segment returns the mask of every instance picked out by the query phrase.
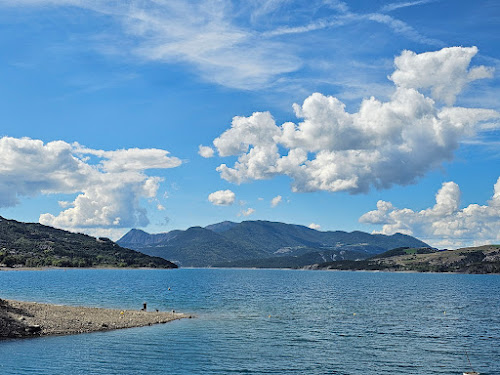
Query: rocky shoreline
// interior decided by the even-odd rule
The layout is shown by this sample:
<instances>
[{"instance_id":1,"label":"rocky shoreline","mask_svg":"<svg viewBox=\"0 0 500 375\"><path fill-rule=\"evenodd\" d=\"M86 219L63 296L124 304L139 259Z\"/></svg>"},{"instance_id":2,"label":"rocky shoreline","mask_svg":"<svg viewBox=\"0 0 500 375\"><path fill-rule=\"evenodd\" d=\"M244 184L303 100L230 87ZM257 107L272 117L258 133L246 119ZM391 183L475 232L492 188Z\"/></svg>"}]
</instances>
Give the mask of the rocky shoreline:
<instances>
[{"instance_id":1,"label":"rocky shoreline","mask_svg":"<svg viewBox=\"0 0 500 375\"><path fill-rule=\"evenodd\" d=\"M54 335L67 335L136 327L167 323L174 320L192 317L185 314L169 312L134 310L126 310L58 305L0 299L0 339L34 337Z\"/></svg>"}]
</instances>

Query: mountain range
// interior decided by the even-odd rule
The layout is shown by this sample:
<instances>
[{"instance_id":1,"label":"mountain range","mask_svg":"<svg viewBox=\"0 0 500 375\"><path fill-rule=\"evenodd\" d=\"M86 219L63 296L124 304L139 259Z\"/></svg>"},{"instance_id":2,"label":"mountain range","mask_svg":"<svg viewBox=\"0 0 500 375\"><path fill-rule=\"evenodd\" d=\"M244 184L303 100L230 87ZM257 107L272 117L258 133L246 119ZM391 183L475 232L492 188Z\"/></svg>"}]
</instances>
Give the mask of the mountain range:
<instances>
[{"instance_id":1,"label":"mountain range","mask_svg":"<svg viewBox=\"0 0 500 375\"><path fill-rule=\"evenodd\" d=\"M223 222L203 227L193 227L186 230L175 230L167 233L149 234L141 230L132 229L116 243L104 237L95 238L84 234L70 232L35 223L24 223L0 217L0 266L15 267L43 267L48 266L71 267L131 267L176 268L180 265L190 267L238 267L360 270L483 273L500 273L500 245L491 245L453 250L438 250L411 236L400 234L390 236L360 232L328 231L324 232L297 225L265 221ZM174 260L175 264L166 259Z\"/></svg>"},{"instance_id":2,"label":"mountain range","mask_svg":"<svg viewBox=\"0 0 500 375\"><path fill-rule=\"evenodd\" d=\"M335 231L319 231L304 226L266 221L244 221L240 223L226 221L204 227L192 227L186 230L174 230L166 233L150 234L138 229L132 229L116 242L121 246L133 249L148 255L164 258L184 267L262 267L295 268L313 264L339 260L365 259L388 250L400 247L430 247L425 243L409 235L395 234L390 236L379 234L370 234L358 231L351 232Z\"/></svg>"}]
</instances>

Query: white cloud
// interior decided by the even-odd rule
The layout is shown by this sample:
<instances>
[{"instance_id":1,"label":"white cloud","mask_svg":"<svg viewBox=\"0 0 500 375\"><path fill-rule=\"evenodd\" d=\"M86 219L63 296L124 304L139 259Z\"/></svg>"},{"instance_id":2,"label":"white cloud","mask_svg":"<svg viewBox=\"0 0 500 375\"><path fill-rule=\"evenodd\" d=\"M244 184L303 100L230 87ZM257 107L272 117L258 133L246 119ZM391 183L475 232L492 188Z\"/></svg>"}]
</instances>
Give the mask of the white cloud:
<instances>
[{"instance_id":1,"label":"white cloud","mask_svg":"<svg viewBox=\"0 0 500 375\"><path fill-rule=\"evenodd\" d=\"M411 26L404 22L388 15L387 14L373 13L374 14L360 15L355 18L361 19L365 19L383 24L387 26L396 33L416 42L436 47L440 47L445 44L439 40L433 39L421 34Z\"/></svg>"},{"instance_id":2,"label":"white cloud","mask_svg":"<svg viewBox=\"0 0 500 375\"><path fill-rule=\"evenodd\" d=\"M198 154L204 158L210 158L214 156L214 149L208 146L199 145L199 149Z\"/></svg>"},{"instance_id":3,"label":"white cloud","mask_svg":"<svg viewBox=\"0 0 500 375\"><path fill-rule=\"evenodd\" d=\"M231 205L234 203L235 199L235 193L230 190L220 190L209 194L208 199L212 204L219 206L226 206Z\"/></svg>"},{"instance_id":4,"label":"white cloud","mask_svg":"<svg viewBox=\"0 0 500 375\"><path fill-rule=\"evenodd\" d=\"M285 35L292 34L298 34L307 33L313 31L342 26L349 22L349 18L352 18L352 13L350 17L341 16L336 18L332 20L319 20L309 24L301 26L290 27L286 26L284 27L280 27L274 30L266 32L264 35L269 37Z\"/></svg>"},{"instance_id":5,"label":"white cloud","mask_svg":"<svg viewBox=\"0 0 500 375\"><path fill-rule=\"evenodd\" d=\"M223 133L220 137L216 138L213 142L220 156L228 156L247 152L250 145L258 145L264 147L274 145L273 137L279 136L280 132L276 126L274 120L269 112L258 112L249 117L234 116L231 128Z\"/></svg>"},{"instance_id":6,"label":"white cloud","mask_svg":"<svg viewBox=\"0 0 500 375\"><path fill-rule=\"evenodd\" d=\"M168 156L168 151L156 149L104 151L85 148L77 144L69 144L63 141L50 142L45 144L41 141L27 138L2 137L0 141L0 206L5 207L17 205L19 197L30 197L42 194L78 194L73 202L60 201L60 206L66 209L55 215L48 213L40 214L40 223L62 228L123 227L146 226L149 222L145 210L140 204L140 198L155 198L162 177L148 176L143 171L154 168L172 168L182 164L178 158ZM88 155L96 156L99 160L98 164L89 164Z\"/></svg>"},{"instance_id":7,"label":"white cloud","mask_svg":"<svg viewBox=\"0 0 500 375\"><path fill-rule=\"evenodd\" d=\"M345 105L337 98L316 93L306 98L302 105L294 105L295 115L304 120L299 123L287 122L279 127L269 112L258 112L248 117L234 116L231 127L213 141L220 156L237 155L239 160L231 167L223 163L217 168L222 178L230 182L239 184L251 180L267 179L279 175L288 175L292 180L292 190L298 192L325 190L330 192L345 191L352 193L366 192L372 187L379 189L414 183L429 171L452 159L454 151L459 147L460 142L481 132L485 122L489 121L487 128L491 130L499 127L499 113L494 110L471 108L439 106L433 99L419 92L418 88L436 88L437 96L457 94L471 78L481 79L489 69L484 67L468 69L469 62L476 49L456 47L418 55L405 51L396 61L411 61L408 65L402 64L391 77L396 84L395 90L390 100L384 103L373 97L363 100L358 113L350 113L345 110ZM445 83L441 78L429 72L434 81L407 77L423 77L425 71L419 68L418 61L423 61L424 65L462 83L458 85ZM469 57L446 60L442 56L452 57L456 55ZM428 66L427 61L434 61ZM404 71L406 75L398 74Z\"/></svg>"},{"instance_id":8,"label":"white cloud","mask_svg":"<svg viewBox=\"0 0 500 375\"><path fill-rule=\"evenodd\" d=\"M165 207L161 204L157 204L157 210L162 211L166 210L165 209Z\"/></svg>"},{"instance_id":9,"label":"white cloud","mask_svg":"<svg viewBox=\"0 0 500 375\"><path fill-rule=\"evenodd\" d=\"M61 208L65 208L69 207L73 205L72 202L66 201L58 201L58 203Z\"/></svg>"},{"instance_id":10,"label":"white cloud","mask_svg":"<svg viewBox=\"0 0 500 375\"><path fill-rule=\"evenodd\" d=\"M410 7L414 6L427 4L430 3L437 1L435 0L417 0L415 1L399 2L395 3L391 3L383 6L380 10L382 12L389 12L402 8Z\"/></svg>"},{"instance_id":11,"label":"white cloud","mask_svg":"<svg viewBox=\"0 0 500 375\"><path fill-rule=\"evenodd\" d=\"M169 157L169 152L161 149L142 149L134 148L111 151L95 150L86 148L75 144L75 153L82 155L95 155L101 159L100 166L105 172L116 173L131 171L141 171L147 169L160 169L171 168L179 166L181 162L177 157Z\"/></svg>"},{"instance_id":12,"label":"white cloud","mask_svg":"<svg viewBox=\"0 0 500 375\"><path fill-rule=\"evenodd\" d=\"M312 223L307 226L311 229L317 230L321 229L321 225L314 223Z\"/></svg>"},{"instance_id":13,"label":"white cloud","mask_svg":"<svg viewBox=\"0 0 500 375\"><path fill-rule=\"evenodd\" d=\"M418 89L430 89L432 98L438 100L442 100L448 105L452 105L455 101L456 96L462 91L467 84L475 80L493 77L494 69L483 66L479 66L469 69L471 59L476 55L478 51L477 47L463 48L465 47L453 47L440 50L440 51L417 54L411 51L406 50L399 56L395 60L396 69L390 78L397 86L407 88Z\"/></svg>"},{"instance_id":14,"label":"white cloud","mask_svg":"<svg viewBox=\"0 0 500 375\"><path fill-rule=\"evenodd\" d=\"M271 203L271 207L275 207L282 202L282 197L283 196L279 195L277 196L273 198L272 197Z\"/></svg>"},{"instance_id":15,"label":"white cloud","mask_svg":"<svg viewBox=\"0 0 500 375\"><path fill-rule=\"evenodd\" d=\"M395 33L403 36L410 40L420 43L435 46L440 46L444 45L441 41L427 37L421 34L415 29L405 22L383 13L369 13L365 14L352 12L345 8L340 12L339 16L316 20L306 25L295 26L291 27L285 26L263 33L263 35L269 37L280 36L290 34L301 34L319 30L336 28L356 23L362 23L366 21L379 23L387 26ZM382 8L382 12L387 11Z\"/></svg>"},{"instance_id":16,"label":"white cloud","mask_svg":"<svg viewBox=\"0 0 500 375\"><path fill-rule=\"evenodd\" d=\"M246 217L252 215L254 212L255 214L255 209L251 208L249 208L245 210L241 210L239 214L237 215L240 216L244 216Z\"/></svg>"},{"instance_id":17,"label":"white cloud","mask_svg":"<svg viewBox=\"0 0 500 375\"><path fill-rule=\"evenodd\" d=\"M398 209L389 202L381 201L377 202L377 210L371 211L361 216L360 222L364 223L382 225L381 233L390 235L398 232L413 235L435 246L454 247L495 243L500 243L500 176L494 187L494 193L487 205L471 204L464 208L460 209L460 190L458 185L453 182L445 182L436 195L436 204L432 207L418 212L408 208Z\"/></svg>"}]
</instances>

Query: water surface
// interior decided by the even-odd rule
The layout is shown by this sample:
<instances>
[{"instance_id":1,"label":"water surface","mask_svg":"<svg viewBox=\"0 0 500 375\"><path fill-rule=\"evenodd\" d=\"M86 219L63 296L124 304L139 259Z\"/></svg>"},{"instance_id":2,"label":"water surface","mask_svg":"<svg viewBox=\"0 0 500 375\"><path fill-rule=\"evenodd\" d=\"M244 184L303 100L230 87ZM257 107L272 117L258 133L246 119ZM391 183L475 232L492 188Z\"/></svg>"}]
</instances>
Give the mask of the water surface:
<instances>
[{"instance_id":1,"label":"water surface","mask_svg":"<svg viewBox=\"0 0 500 375\"><path fill-rule=\"evenodd\" d=\"M0 296L4 298L65 304L139 309L145 301L149 308L180 311L196 315L196 319L178 321L163 325L81 335L5 341L0 342L0 374L360 374L459 374L468 369L465 353L466 349L477 371L486 374L500 374L500 275L418 274L406 273L260 270L211 269L149 270L75 270L0 272Z\"/></svg>"}]
</instances>

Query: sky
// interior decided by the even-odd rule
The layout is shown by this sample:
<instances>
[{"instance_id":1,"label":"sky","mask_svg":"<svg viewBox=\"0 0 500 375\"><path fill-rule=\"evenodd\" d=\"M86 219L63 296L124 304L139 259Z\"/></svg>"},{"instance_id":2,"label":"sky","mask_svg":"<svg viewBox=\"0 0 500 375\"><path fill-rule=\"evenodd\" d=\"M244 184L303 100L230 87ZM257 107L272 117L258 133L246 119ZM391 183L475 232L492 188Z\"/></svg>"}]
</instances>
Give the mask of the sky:
<instances>
[{"instance_id":1,"label":"sky","mask_svg":"<svg viewBox=\"0 0 500 375\"><path fill-rule=\"evenodd\" d=\"M381 1L203 0L0 0L0 216L117 239L133 227L156 233L225 221L266 220L300 224L316 229L410 234L441 249L500 242L500 3L494 0L435 0Z\"/></svg>"}]
</instances>

